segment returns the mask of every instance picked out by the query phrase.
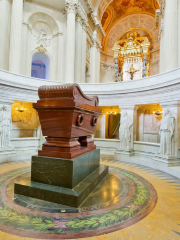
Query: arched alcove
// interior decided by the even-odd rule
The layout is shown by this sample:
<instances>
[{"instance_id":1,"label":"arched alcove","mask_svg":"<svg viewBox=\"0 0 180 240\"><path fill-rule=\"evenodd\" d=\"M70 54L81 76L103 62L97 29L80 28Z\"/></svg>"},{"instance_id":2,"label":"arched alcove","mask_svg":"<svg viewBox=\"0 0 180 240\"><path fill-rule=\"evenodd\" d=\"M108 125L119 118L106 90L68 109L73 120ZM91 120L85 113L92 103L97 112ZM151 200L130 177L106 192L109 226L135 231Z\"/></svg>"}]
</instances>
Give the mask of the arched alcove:
<instances>
[{"instance_id":1,"label":"arched alcove","mask_svg":"<svg viewBox=\"0 0 180 240\"><path fill-rule=\"evenodd\" d=\"M50 79L50 59L46 54L38 52L39 53L35 53L32 57L31 70L31 77L39 78L44 79Z\"/></svg>"}]
</instances>

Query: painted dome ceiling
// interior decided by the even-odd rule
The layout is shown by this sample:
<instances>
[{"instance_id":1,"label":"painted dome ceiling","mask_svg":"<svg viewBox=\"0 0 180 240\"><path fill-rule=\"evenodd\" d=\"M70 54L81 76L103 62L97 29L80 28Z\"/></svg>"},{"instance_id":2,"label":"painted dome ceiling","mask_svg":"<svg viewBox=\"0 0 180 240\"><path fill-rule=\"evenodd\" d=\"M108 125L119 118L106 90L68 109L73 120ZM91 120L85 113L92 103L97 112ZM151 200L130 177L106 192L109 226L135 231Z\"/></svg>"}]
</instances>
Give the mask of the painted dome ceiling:
<instances>
[{"instance_id":1,"label":"painted dome ceiling","mask_svg":"<svg viewBox=\"0 0 180 240\"><path fill-rule=\"evenodd\" d=\"M111 22L108 27L114 23L119 19L131 14L138 13L144 13L149 14L153 16L155 16L155 10L160 7L159 6L156 0L113 0L109 5L105 11L102 18L101 22L103 27L106 25L107 25L107 21L109 18L109 14L111 13ZM106 28L105 30L108 28L104 27Z\"/></svg>"}]
</instances>

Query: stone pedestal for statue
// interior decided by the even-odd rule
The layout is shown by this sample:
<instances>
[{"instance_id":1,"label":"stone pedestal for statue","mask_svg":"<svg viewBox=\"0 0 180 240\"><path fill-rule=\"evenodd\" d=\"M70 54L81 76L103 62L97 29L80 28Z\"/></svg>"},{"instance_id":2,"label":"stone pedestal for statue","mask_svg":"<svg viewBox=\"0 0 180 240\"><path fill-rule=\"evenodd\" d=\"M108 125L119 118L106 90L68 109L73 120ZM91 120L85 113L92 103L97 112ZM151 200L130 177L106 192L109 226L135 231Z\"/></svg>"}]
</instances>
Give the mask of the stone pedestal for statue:
<instances>
[{"instance_id":1,"label":"stone pedestal for statue","mask_svg":"<svg viewBox=\"0 0 180 240\"><path fill-rule=\"evenodd\" d=\"M40 88L38 92L40 100L35 104L33 106L38 112L42 130L43 136L47 136L44 144L43 142L42 150L39 149L38 156L32 156L31 169L31 181L24 179L21 182L15 183L14 193L56 203L77 207L85 200L90 193L108 173L108 167L106 166L100 165L100 151L97 150L91 135L94 134L97 119L101 112L98 108L98 97L88 98L90 97L85 96L77 84L65 84L67 85L49 86L44 86Z\"/></svg>"},{"instance_id":2,"label":"stone pedestal for statue","mask_svg":"<svg viewBox=\"0 0 180 240\"><path fill-rule=\"evenodd\" d=\"M134 155L134 149L124 149L118 148L115 153L115 159L118 159L120 153L120 156L122 154L126 155L130 157Z\"/></svg>"},{"instance_id":3,"label":"stone pedestal for statue","mask_svg":"<svg viewBox=\"0 0 180 240\"><path fill-rule=\"evenodd\" d=\"M152 159L155 161L157 161L162 163L166 165L167 167L180 166L180 158L177 158L179 157L173 155L169 155L155 154L155 155Z\"/></svg>"}]
</instances>

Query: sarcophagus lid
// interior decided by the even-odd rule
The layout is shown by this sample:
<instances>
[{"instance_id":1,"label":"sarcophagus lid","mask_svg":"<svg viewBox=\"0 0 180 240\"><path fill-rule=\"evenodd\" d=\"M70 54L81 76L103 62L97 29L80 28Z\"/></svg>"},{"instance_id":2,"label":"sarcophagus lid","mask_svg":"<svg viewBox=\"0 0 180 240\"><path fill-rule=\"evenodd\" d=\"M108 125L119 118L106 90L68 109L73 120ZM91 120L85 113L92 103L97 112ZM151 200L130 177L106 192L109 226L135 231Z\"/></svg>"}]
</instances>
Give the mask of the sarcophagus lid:
<instances>
[{"instance_id":1,"label":"sarcophagus lid","mask_svg":"<svg viewBox=\"0 0 180 240\"><path fill-rule=\"evenodd\" d=\"M97 96L89 97L85 95L77 84L60 84L62 85L45 86L41 86L38 91L39 99L36 103L32 106L38 111L42 130L44 136L66 138L71 138L85 136L89 135L94 134L95 127L97 122L97 119L101 112L98 107L99 101Z\"/></svg>"}]
</instances>

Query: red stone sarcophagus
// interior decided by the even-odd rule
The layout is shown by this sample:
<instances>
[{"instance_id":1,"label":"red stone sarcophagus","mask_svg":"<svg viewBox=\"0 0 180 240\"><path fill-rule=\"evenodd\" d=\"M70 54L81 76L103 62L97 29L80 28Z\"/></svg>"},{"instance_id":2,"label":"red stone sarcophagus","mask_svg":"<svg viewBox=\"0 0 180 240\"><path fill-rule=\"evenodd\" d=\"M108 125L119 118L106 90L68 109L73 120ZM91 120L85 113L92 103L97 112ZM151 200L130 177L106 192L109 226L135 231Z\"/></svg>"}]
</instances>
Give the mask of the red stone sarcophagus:
<instances>
[{"instance_id":1,"label":"red stone sarcophagus","mask_svg":"<svg viewBox=\"0 0 180 240\"><path fill-rule=\"evenodd\" d=\"M42 150L39 150L38 155L43 156L61 158L71 159L90 151L96 149L91 135L94 134L97 119L101 112L98 108L99 101L97 96L91 98L85 95L77 84L63 84L61 85L47 86L43 86L39 88L38 92L39 98L38 102L33 104L33 106L38 112L42 130L43 136L47 136L44 144L43 142Z\"/></svg>"}]
</instances>

